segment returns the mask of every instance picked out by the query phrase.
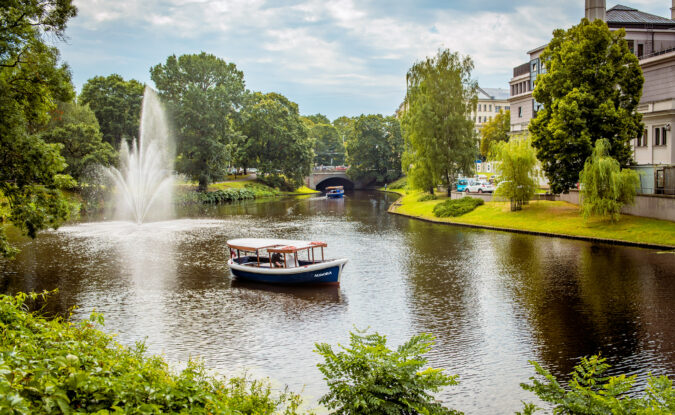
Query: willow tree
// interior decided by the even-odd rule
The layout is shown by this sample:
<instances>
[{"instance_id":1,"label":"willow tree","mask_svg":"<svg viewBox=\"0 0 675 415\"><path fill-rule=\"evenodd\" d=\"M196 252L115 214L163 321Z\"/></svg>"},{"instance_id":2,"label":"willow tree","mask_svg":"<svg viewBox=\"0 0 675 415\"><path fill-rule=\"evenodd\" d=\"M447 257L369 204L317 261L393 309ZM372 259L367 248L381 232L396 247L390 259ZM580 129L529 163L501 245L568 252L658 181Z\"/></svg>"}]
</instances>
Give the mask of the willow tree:
<instances>
[{"instance_id":1,"label":"willow tree","mask_svg":"<svg viewBox=\"0 0 675 415\"><path fill-rule=\"evenodd\" d=\"M618 221L620 217L620 212L623 205L633 203L639 183L639 177L635 171L628 169L621 169L619 162L610 156L610 144L608 140L602 139L597 141L591 157L586 162L580 176L581 180L581 194L582 212L585 220L594 215L608 217L613 221Z\"/></svg>"},{"instance_id":2,"label":"willow tree","mask_svg":"<svg viewBox=\"0 0 675 415\"><path fill-rule=\"evenodd\" d=\"M496 196L503 197L509 199L511 203L511 210L513 211L522 209L522 205L528 202L534 194L537 188L538 183L537 178L538 174L536 153L528 137L523 136L521 137L514 137L508 142L503 141L493 144L491 152L495 155L497 173L500 177L500 181L495 192Z\"/></svg>"},{"instance_id":3,"label":"willow tree","mask_svg":"<svg viewBox=\"0 0 675 415\"><path fill-rule=\"evenodd\" d=\"M403 157L403 168L407 171L410 183L414 188L427 189L432 193L438 184L446 186L449 195L456 176L460 173L466 174L471 171L477 154L474 124L469 117L477 105L477 83L471 79L471 72L474 66L471 58L446 49L439 51L437 55L414 64L407 73L407 92L404 105L405 110L402 119L404 130L406 156Z\"/></svg>"},{"instance_id":4,"label":"willow tree","mask_svg":"<svg viewBox=\"0 0 675 415\"><path fill-rule=\"evenodd\" d=\"M538 157L555 193L567 192L577 182L585 161L591 154L596 141L605 137L611 144L610 155L623 166L628 165L633 157L629 141L640 134L642 130L641 114L637 112L644 80L637 57L629 50L623 29L611 32L604 21L597 20L593 22L583 19L580 24L567 30L555 30L553 38L540 57L547 72L538 76L533 94L534 99L543 105L529 126Z\"/></svg>"}]
</instances>

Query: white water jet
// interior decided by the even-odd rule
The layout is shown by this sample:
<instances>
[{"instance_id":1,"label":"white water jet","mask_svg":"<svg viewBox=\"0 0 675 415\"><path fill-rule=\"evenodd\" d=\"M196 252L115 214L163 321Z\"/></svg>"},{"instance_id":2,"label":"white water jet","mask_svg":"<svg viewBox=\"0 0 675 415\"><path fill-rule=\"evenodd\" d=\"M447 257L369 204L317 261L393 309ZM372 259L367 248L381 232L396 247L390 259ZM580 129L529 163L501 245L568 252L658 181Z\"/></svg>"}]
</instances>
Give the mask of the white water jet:
<instances>
[{"instance_id":1,"label":"white water jet","mask_svg":"<svg viewBox=\"0 0 675 415\"><path fill-rule=\"evenodd\" d=\"M146 86L142 105L141 120L138 140L133 140L130 146L124 139L120 147L120 168L108 167L107 172L113 180L116 187L115 194L115 220L130 220L139 224L147 221L168 220L174 217L172 194L174 177L173 172L174 148L167 122L166 114L156 93L150 87Z\"/></svg>"}]
</instances>

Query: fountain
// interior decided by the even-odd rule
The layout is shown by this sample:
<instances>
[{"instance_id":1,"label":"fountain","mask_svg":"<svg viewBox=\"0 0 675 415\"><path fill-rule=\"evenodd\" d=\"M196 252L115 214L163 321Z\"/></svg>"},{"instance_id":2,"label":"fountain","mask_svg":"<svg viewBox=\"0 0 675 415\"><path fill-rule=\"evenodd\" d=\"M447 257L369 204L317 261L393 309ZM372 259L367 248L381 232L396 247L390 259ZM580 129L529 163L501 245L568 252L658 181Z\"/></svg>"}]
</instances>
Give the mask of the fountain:
<instances>
[{"instance_id":1,"label":"fountain","mask_svg":"<svg viewBox=\"0 0 675 415\"><path fill-rule=\"evenodd\" d=\"M119 169L113 167L107 168L106 172L112 179L116 187L115 200L115 220L130 220L139 224L149 221L168 220L173 218L173 202L172 198L173 180L173 167L174 151L165 112L155 91L146 85L142 106L141 120L138 140L133 140L130 146L124 139L121 144Z\"/></svg>"}]
</instances>

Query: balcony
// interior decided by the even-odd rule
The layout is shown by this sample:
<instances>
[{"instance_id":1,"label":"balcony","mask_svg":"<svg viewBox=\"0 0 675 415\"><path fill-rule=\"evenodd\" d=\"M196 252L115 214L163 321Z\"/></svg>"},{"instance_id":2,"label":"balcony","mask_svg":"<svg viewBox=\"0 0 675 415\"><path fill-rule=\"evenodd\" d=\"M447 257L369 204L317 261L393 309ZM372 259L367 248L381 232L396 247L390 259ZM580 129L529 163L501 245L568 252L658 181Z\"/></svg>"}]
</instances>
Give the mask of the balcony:
<instances>
[{"instance_id":1,"label":"balcony","mask_svg":"<svg viewBox=\"0 0 675 415\"><path fill-rule=\"evenodd\" d=\"M518 66L513 69L513 76L514 78L525 74L529 74L530 70L529 66L529 62L527 62L523 64Z\"/></svg>"}]
</instances>

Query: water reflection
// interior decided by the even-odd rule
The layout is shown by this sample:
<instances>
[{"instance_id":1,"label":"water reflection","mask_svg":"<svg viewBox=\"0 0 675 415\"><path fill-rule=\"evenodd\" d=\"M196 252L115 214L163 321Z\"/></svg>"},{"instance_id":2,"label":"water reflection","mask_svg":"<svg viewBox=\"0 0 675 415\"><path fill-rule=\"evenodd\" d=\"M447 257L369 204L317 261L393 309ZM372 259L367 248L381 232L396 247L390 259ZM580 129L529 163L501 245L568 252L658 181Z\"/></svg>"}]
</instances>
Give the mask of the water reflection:
<instances>
[{"instance_id":1,"label":"water reflection","mask_svg":"<svg viewBox=\"0 0 675 415\"><path fill-rule=\"evenodd\" d=\"M106 316L106 330L117 333L124 344L146 339L150 352L162 353L173 362L201 356L211 368L229 373L240 368L270 377L315 400L327 389L316 364L320 358L312 351L316 342L347 343L349 329L369 327L386 335L393 346L417 332L432 332L438 343L430 357L433 365L460 375L460 385L439 395L448 405L469 413L511 413L521 408L520 401L533 399L518 386L534 373L526 361L535 359L557 374L567 374L580 356L602 351L620 372L675 374L675 317L672 305L675 300L675 255L639 249L594 244L577 241L433 225L384 213L396 196L370 192L352 192L342 201L312 196L183 209L181 220L136 226L103 222L78 224L43 234L35 241L17 238L23 250L16 262L2 262L0 285L5 293L60 288L49 310L63 313L76 304L82 307L75 316L83 319L94 307ZM225 240L243 237L269 237L328 241L328 255L349 257L340 287L279 287L233 281L226 265Z\"/></svg>"}]
</instances>

